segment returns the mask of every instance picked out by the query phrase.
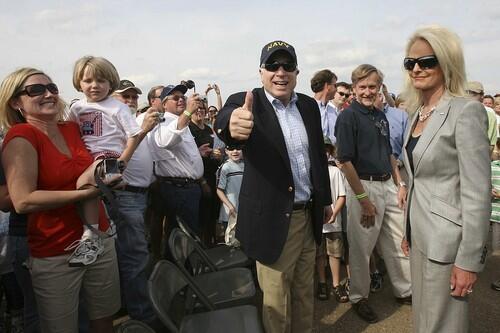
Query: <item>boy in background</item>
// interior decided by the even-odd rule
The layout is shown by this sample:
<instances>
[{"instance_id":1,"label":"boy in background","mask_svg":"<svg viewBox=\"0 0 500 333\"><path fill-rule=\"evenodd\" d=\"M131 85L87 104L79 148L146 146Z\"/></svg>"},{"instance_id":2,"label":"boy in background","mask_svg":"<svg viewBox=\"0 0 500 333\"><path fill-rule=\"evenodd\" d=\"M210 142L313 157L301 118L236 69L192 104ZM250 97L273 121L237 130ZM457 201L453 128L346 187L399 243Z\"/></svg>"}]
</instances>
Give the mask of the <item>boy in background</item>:
<instances>
[{"instance_id":1,"label":"boy in background","mask_svg":"<svg viewBox=\"0 0 500 333\"><path fill-rule=\"evenodd\" d=\"M238 206L238 201L244 169L243 155L241 150L231 146L227 146L225 150L228 160L219 168L218 173L217 194L222 203L219 216L219 230L225 230L225 242L227 245L238 246L239 244L235 237L235 231Z\"/></svg>"}]
</instances>

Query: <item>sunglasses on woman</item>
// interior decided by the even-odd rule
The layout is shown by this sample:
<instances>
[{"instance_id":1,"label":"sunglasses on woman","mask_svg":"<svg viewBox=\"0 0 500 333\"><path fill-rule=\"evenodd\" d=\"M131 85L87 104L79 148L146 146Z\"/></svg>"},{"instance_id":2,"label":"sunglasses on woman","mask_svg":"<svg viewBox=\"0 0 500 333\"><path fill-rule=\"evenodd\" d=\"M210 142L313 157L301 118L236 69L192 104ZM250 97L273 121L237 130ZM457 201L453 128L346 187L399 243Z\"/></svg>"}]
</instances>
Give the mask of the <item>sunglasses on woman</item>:
<instances>
[{"instance_id":1,"label":"sunglasses on woman","mask_svg":"<svg viewBox=\"0 0 500 333\"><path fill-rule=\"evenodd\" d=\"M16 94L16 96L19 96L25 94L29 96L29 97L33 97L40 96L45 94L47 90L56 96L59 92L57 85L53 83L50 83L46 85L42 84L34 84L25 86L23 90Z\"/></svg>"},{"instance_id":2,"label":"sunglasses on woman","mask_svg":"<svg viewBox=\"0 0 500 333\"><path fill-rule=\"evenodd\" d=\"M275 63L267 64L263 64L263 66L261 66L267 70L267 71L274 72L278 71L280 67L284 67L282 68L287 72L292 72L296 70L297 66L297 64L293 63L283 63L273 62Z\"/></svg>"},{"instance_id":3,"label":"sunglasses on woman","mask_svg":"<svg viewBox=\"0 0 500 333\"><path fill-rule=\"evenodd\" d=\"M438 60L436 56L434 55L428 55L430 56L425 56L417 58L404 58L404 68L409 71L413 70L415 66L415 64L418 64L420 69L424 70L432 68L438 65Z\"/></svg>"}]
</instances>

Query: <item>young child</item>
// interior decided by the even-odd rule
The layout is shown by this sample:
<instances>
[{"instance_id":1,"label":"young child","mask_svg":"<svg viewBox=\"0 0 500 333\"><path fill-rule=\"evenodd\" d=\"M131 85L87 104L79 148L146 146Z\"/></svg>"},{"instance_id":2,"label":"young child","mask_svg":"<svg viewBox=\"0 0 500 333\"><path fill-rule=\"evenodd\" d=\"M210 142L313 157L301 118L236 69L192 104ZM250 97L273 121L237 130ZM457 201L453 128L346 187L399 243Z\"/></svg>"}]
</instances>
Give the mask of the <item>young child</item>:
<instances>
[{"instance_id":1,"label":"young child","mask_svg":"<svg viewBox=\"0 0 500 333\"><path fill-rule=\"evenodd\" d=\"M130 159L136 148L144 136L144 132L137 124L130 112L128 106L109 96L117 89L120 81L118 73L114 66L107 60L101 57L85 56L78 60L75 64L73 75L73 85L77 91L83 92L86 98L73 103L70 108L70 119L79 123L82 138L87 148L95 160L101 159L116 158L126 164ZM97 231L98 225L98 211L99 199L83 201L82 205L84 218L90 226L84 225L84 231L81 239L67 249L76 248L69 259L69 266L76 266L88 265L94 262L104 249ZM89 182L82 175L77 183L77 189Z\"/></svg>"},{"instance_id":2,"label":"young child","mask_svg":"<svg viewBox=\"0 0 500 333\"><path fill-rule=\"evenodd\" d=\"M221 229L225 229L225 241L227 245L238 246L239 244L235 237L235 231L238 206L238 200L244 169L244 165L242 151L233 147L227 146L225 150L228 160L218 169L218 175L217 194L222 203L220 210L219 221Z\"/></svg>"},{"instance_id":3,"label":"young child","mask_svg":"<svg viewBox=\"0 0 500 333\"><path fill-rule=\"evenodd\" d=\"M337 167L335 163L335 148L328 137L325 137L325 147L329 165L328 167L330 179L333 215L329 222L323 225L323 240L317 251L316 264L319 280L317 291L317 297L321 300L327 300L329 296L326 282L325 265L326 267L325 257L328 255L332 277L333 291L338 302L344 303L349 300L345 286L340 284L340 260L344 254L344 236L342 230L341 212L346 202L346 195L345 178L343 174Z\"/></svg>"}]
</instances>

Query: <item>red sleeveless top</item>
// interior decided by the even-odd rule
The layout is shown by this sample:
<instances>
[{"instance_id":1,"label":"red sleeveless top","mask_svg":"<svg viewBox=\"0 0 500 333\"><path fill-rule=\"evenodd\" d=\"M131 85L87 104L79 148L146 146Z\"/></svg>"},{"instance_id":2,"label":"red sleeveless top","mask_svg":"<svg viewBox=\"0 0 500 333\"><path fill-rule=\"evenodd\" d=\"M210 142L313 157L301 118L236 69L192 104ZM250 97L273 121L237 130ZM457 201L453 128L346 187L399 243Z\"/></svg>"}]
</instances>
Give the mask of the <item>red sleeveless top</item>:
<instances>
[{"instance_id":1,"label":"red sleeveless top","mask_svg":"<svg viewBox=\"0 0 500 333\"><path fill-rule=\"evenodd\" d=\"M78 124L71 122L57 124L71 153L71 158L61 153L45 134L36 128L26 123L15 125L8 132L3 143L3 150L13 138L20 137L29 141L36 151L38 156L38 174L37 189L50 191L61 190L75 190L77 179L92 163L93 159L81 139ZM48 257L66 254L65 248L74 241L81 238L83 231L83 225L78 215L75 204L70 204L61 207L28 214L28 240L31 256L36 257ZM106 231L109 227L103 205L100 203L99 227L100 231Z\"/></svg>"}]
</instances>

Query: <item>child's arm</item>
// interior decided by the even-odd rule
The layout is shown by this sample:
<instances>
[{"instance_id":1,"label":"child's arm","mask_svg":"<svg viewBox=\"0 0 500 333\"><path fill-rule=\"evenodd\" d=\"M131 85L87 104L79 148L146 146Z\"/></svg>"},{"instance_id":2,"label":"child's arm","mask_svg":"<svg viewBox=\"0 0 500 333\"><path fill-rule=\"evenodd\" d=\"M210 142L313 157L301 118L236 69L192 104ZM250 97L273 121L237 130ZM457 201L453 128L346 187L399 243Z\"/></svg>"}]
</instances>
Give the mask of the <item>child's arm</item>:
<instances>
[{"instance_id":1,"label":"child's arm","mask_svg":"<svg viewBox=\"0 0 500 333\"><path fill-rule=\"evenodd\" d=\"M229 210L229 215L235 216L236 212L236 208L234 206L229 200L223 190L222 190L218 188L216 192L218 196L221 201Z\"/></svg>"},{"instance_id":2,"label":"child's arm","mask_svg":"<svg viewBox=\"0 0 500 333\"><path fill-rule=\"evenodd\" d=\"M126 147L119 158L119 160L123 161L128 163L131 158L137 147L149 132L155 127L158 122L158 116L156 110L150 108L145 115L141 127L142 131L141 131L136 135L127 139Z\"/></svg>"},{"instance_id":3,"label":"child's arm","mask_svg":"<svg viewBox=\"0 0 500 333\"><path fill-rule=\"evenodd\" d=\"M333 213L332 217L328 223L334 223L338 214L342 209L345 204L346 200L346 197L344 196L339 196L336 201L334 207L332 204Z\"/></svg>"}]
</instances>

